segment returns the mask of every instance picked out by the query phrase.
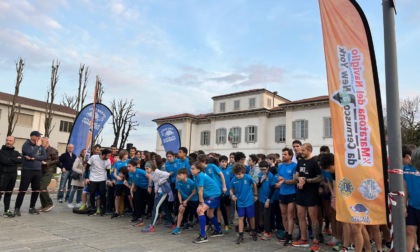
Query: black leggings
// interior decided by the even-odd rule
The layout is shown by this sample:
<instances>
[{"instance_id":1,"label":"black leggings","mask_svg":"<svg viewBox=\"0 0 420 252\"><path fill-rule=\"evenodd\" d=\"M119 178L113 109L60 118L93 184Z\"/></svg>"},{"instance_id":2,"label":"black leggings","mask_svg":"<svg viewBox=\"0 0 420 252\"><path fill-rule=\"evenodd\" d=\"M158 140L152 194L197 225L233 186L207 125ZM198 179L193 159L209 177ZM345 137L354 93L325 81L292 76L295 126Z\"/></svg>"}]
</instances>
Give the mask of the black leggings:
<instances>
[{"instance_id":1,"label":"black leggings","mask_svg":"<svg viewBox=\"0 0 420 252\"><path fill-rule=\"evenodd\" d=\"M90 201L91 207L92 209L94 205L95 207L95 194L97 190L98 192L100 197L101 207L102 210L105 210L106 200L106 181L102 181L96 182L90 181L89 183Z\"/></svg>"},{"instance_id":2,"label":"black leggings","mask_svg":"<svg viewBox=\"0 0 420 252\"><path fill-rule=\"evenodd\" d=\"M10 209L10 204L12 193L13 190L16 182L17 174L1 174L0 177L0 201L3 194L3 191L5 191L4 200L4 210L5 212Z\"/></svg>"},{"instance_id":3,"label":"black leggings","mask_svg":"<svg viewBox=\"0 0 420 252\"><path fill-rule=\"evenodd\" d=\"M146 202L148 195L147 189L143 189L139 187L136 187L136 191L133 194L134 199L133 200L133 204L134 208L133 217L138 218L142 218L143 214L145 213L146 203Z\"/></svg>"},{"instance_id":4,"label":"black leggings","mask_svg":"<svg viewBox=\"0 0 420 252\"><path fill-rule=\"evenodd\" d=\"M20 186L19 187L19 191L15 204L15 208L20 208L23 202L25 194L29 187L30 184L31 186L32 191L30 203L30 208L34 208L39 195L39 190L40 190L42 174L41 170L22 170Z\"/></svg>"}]
</instances>

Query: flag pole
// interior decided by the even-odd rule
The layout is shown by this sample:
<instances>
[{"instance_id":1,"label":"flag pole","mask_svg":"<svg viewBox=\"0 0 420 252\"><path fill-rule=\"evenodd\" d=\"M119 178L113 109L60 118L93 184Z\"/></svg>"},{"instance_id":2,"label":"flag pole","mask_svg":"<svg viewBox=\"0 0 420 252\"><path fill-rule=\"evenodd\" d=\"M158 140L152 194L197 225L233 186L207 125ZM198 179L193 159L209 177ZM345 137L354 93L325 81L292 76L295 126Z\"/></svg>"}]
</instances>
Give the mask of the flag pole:
<instances>
[{"instance_id":1,"label":"flag pole","mask_svg":"<svg viewBox=\"0 0 420 252\"><path fill-rule=\"evenodd\" d=\"M383 10L384 38L385 62L386 88L387 110L388 134L388 150L390 162L390 169L402 171L402 150L401 135L400 112L400 108L397 65L396 37L395 34L395 8L393 0L382 0ZM406 251L406 237L405 214L405 197L395 196L396 205L392 205L392 214L394 241L394 251L398 252ZM390 189L391 193L404 192L403 175L399 173L391 173L389 177Z\"/></svg>"},{"instance_id":2,"label":"flag pole","mask_svg":"<svg viewBox=\"0 0 420 252\"><path fill-rule=\"evenodd\" d=\"M95 133L94 135L95 127L95 123L96 111L97 95L99 87L99 79L97 75L96 77L95 91L94 96L93 109L92 120L93 124L92 125L92 130L91 147L91 156L93 155L94 149L94 144L95 138L94 140Z\"/></svg>"}]
</instances>

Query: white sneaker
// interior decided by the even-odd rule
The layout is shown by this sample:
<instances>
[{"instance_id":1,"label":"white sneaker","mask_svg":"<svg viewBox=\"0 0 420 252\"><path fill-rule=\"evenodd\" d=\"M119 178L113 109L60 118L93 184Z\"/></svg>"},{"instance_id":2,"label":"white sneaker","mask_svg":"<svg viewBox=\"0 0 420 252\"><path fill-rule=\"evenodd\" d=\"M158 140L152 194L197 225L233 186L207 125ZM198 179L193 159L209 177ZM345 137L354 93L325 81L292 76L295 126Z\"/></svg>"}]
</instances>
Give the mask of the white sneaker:
<instances>
[{"instance_id":1,"label":"white sneaker","mask_svg":"<svg viewBox=\"0 0 420 252\"><path fill-rule=\"evenodd\" d=\"M68 208L73 209L74 207L75 206L71 203L70 202L67 206Z\"/></svg>"},{"instance_id":2,"label":"white sneaker","mask_svg":"<svg viewBox=\"0 0 420 252\"><path fill-rule=\"evenodd\" d=\"M75 207L80 208L82 204L81 203L77 203L75 206Z\"/></svg>"}]
</instances>

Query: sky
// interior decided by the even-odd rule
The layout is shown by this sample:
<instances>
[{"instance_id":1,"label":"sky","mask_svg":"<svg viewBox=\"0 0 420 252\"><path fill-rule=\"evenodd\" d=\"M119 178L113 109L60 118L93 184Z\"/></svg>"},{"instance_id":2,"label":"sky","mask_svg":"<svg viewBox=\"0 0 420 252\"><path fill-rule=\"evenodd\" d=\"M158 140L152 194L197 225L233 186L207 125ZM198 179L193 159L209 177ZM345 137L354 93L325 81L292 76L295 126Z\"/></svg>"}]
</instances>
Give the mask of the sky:
<instances>
[{"instance_id":1,"label":"sky","mask_svg":"<svg viewBox=\"0 0 420 252\"><path fill-rule=\"evenodd\" d=\"M211 97L224 94L259 88L275 91L289 100L297 100L327 94L327 85L321 26L318 1L314 0L287 1L273 0L256 1L250 0L179 0L175 1L153 0L57 0L53 1L45 0L0 0L0 86L2 92L13 93L16 76L15 63L20 56L25 60L25 72L19 95L45 101L50 82L52 61L57 59L61 62L57 87L57 98L60 102L64 94L75 95L77 91L79 65L84 64L91 69L88 85L88 103L92 101L95 77L99 75L104 86L103 104L110 106L112 99L126 99L135 101L136 120L140 123L136 131L131 132L128 141L140 149L155 150L157 125L151 120L162 117L182 113L200 114L212 112L213 104ZM419 79L418 46L420 42L420 0L398 0L395 21L398 62L400 98L420 96ZM370 24L376 55L383 103L385 103L385 85L382 0L358 0ZM103 145L110 145L113 141L112 125L108 124L103 131Z\"/></svg>"}]
</instances>

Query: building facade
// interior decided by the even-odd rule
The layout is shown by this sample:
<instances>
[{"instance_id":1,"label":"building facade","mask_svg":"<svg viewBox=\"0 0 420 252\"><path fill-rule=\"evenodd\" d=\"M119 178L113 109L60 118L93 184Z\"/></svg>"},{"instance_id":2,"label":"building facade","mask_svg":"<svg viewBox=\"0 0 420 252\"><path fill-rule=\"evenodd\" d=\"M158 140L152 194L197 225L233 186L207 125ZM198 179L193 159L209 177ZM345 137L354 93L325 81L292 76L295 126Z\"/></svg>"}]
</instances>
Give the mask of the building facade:
<instances>
[{"instance_id":1,"label":"building facade","mask_svg":"<svg viewBox=\"0 0 420 252\"><path fill-rule=\"evenodd\" d=\"M17 102L20 106L20 111L13 134L16 138L15 147L20 153L23 144L30 136L30 132L34 130L44 133L45 112L47 104L46 102L23 97L18 97ZM54 127L50 135L50 145L57 149L61 153L65 152L67 143L77 112L74 110L65 106L53 104L52 108L53 112L52 127ZM0 141L5 141L8 127L8 116L13 97L13 95L1 92L0 93Z\"/></svg>"},{"instance_id":2,"label":"building facade","mask_svg":"<svg viewBox=\"0 0 420 252\"><path fill-rule=\"evenodd\" d=\"M319 153L319 147L326 145L332 149L333 145L329 101L328 96L321 96L295 101L291 101L278 95L277 92L272 92L265 89L256 89L223 95L213 97L213 112L208 114L193 115L187 113L160 118L152 120L159 126L164 123L171 123L180 131L181 145L187 147L191 151L202 150L207 153L214 152L227 155L231 152L241 151L248 155L259 153L280 153L282 148L291 146L294 139L313 144L315 154ZM157 133L156 152L161 155L166 154L159 136Z\"/></svg>"}]
</instances>

